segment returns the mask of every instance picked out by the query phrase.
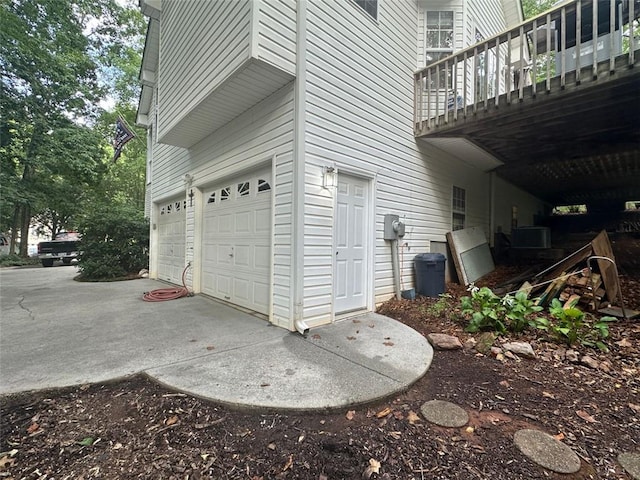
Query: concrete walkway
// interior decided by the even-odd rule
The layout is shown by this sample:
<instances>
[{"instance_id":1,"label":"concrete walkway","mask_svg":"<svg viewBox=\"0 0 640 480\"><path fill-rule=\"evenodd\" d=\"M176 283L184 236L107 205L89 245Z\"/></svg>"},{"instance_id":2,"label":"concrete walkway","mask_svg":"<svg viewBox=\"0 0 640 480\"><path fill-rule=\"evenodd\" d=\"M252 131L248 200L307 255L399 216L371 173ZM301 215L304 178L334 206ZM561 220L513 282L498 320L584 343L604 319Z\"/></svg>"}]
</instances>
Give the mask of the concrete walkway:
<instances>
[{"instance_id":1,"label":"concrete walkway","mask_svg":"<svg viewBox=\"0 0 640 480\"><path fill-rule=\"evenodd\" d=\"M77 272L74 266L57 266L52 268L0 269L1 316L0 325L0 394L97 382L143 372L171 387L199 396L237 406L303 410L342 407L369 402L403 390L424 375L432 360L433 351L425 338L399 322L376 314L369 314L312 330L307 338L270 325L262 320L201 296L159 303L148 303L141 300L143 292L167 285L147 279L113 283L83 283L72 281Z\"/></svg>"}]
</instances>

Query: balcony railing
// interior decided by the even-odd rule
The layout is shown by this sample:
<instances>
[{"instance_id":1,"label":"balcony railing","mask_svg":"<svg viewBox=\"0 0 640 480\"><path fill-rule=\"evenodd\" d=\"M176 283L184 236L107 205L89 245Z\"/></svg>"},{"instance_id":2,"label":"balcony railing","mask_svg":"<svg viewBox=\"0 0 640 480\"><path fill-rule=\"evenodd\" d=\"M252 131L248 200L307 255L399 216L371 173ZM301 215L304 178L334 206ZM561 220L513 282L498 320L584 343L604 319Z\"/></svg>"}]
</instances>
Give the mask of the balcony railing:
<instances>
[{"instance_id":1,"label":"balcony railing","mask_svg":"<svg viewBox=\"0 0 640 480\"><path fill-rule=\"evenodd\" d=\"M621 68L620 56L624 58L624 65L630 67L638 62L638 44L640 0L571 0L508 30L436 62L415 73L415 136L426 135L441 127L484 110L533 98L539 93L576 86L615 73L616 68Z\"/></svg>"}]
</instances>

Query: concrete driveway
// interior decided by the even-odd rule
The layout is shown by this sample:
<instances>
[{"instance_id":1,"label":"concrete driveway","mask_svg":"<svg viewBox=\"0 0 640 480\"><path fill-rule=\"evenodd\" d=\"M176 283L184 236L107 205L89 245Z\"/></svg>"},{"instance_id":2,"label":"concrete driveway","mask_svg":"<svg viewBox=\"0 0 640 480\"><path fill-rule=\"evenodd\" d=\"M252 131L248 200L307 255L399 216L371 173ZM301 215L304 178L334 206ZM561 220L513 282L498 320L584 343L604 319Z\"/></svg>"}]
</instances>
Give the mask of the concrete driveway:
<instances>
[{"instance_id":1,"label":"concrete driveway","mask_svg":"<svg viewBox=\"0 0 640 480\"><path fill-rule=\"evenodd\" d=\"M163 283L146 279L123 282L83 283L73 281L78 272L74 266L57 266L52 268L21 268L0 270L1 315L0 326L0 394L99 382L143 372L173 388L225 403L243 406L305 410L321 408L334 408L369 402L405 389L427 371L433 353L426 339L413 330L387 317L371 314L312 330L307 339L203 296L158 303L142 302L144 291L166 287Z\"/></svg>"}]
</instances>

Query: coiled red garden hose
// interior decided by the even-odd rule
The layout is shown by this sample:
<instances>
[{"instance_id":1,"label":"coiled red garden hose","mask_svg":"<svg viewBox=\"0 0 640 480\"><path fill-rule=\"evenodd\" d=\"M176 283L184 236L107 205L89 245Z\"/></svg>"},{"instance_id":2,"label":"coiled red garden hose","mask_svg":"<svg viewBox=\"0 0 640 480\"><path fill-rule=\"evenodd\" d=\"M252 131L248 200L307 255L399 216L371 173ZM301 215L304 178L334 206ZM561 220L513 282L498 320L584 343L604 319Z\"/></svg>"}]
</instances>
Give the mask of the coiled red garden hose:
<instances>
[{"instance_id":1,"label":"coiled red garden hose","mask_svg":"<svg viewBox=\"0 0 640 480\"><path fill-rule=\"evenodd\" d=\"M186 285L185 277L187 270L191 266L190 263L184 268L182 275L182 281L183 287L173 287L157 289L143 293L143 300L149 302L158 302L172 300L188 296L192 296L192 294L188 289Z\"/></svg>"}]
</instances>

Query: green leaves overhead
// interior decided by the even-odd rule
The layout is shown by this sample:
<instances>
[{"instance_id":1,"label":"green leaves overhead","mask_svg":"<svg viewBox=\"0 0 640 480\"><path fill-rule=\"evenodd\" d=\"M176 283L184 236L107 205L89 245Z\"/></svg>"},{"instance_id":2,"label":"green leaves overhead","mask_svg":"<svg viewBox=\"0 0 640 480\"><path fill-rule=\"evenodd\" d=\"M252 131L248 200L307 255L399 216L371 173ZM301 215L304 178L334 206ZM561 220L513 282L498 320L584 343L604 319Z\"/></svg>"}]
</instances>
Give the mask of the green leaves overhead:
<instances>
[{"instance_id":1,"label":"green leaves overhead","mask_svg":"<svg viewBox=\"0 0 640 480\"><path fill-rule=\"evenodd\" d=\"M0 62L3 90L0 100L0 181L3 188L0 200L0 230L12 232L12 237L27 238L30 224L38 223L52 234L63 228L74 229L79 214L94 201L110 202L110 194L119 195L123 188L131 188L130 183L121 187L112 177L104 187L105 178L111 177L113 124L109 124L115 114L105 113L100 104L119 104L133 123L138 95L138 74L144 39L145 22L136 4L124 6L114 0L0 0ZM122 161L134 160L135 171L129 171L142 187L136 188L136 197L144 197L145 142L137 142L137 148L127 148ZM26 255L28 242L21 242L21 254Z\"/></svg>"},{"instance_id":2,"label":"green leaves overhead","mask_svg":"<svg viewBox=\"0 0 640 480\"><path fill-rule=\"evenodd\" d=\"M101 93L97 87L96 64L89 54L89 43L83 32L78 6L74 3L55 0L41 0L35 1L19 0L2 3L2 28L0 32L0 53L3 69L3 81L8 98L16 107L21 106L24 114L34 120L39 116L50 118L64 111L73 114L85 114Z\"/></svg>"}]
</instances>

